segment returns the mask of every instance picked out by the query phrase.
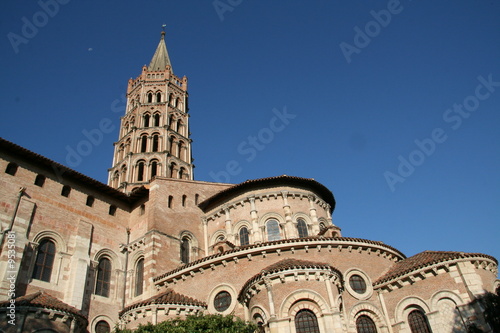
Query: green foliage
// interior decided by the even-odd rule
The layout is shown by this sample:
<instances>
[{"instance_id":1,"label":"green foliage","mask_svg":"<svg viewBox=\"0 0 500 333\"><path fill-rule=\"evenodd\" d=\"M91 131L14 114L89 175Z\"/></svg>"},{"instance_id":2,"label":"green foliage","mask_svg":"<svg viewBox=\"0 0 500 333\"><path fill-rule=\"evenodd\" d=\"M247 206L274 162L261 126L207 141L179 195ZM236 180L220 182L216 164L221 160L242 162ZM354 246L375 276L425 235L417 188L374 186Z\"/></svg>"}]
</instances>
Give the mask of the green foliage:
<instances>
[{"instance_id":1,"label":"green foliage","mask_svg":"<svg viewBox=\"0 0 500 333\"><path fill-rule=\"evenodd\" d=\"M168 320L155 325L149 323L146 325L141 325L134 331L126 329L124 330L116 329L115 333L252 333L256 331L257 327L255 324L245 322L239 318L230 315L226 316L218 315L190 315L183 319L178 318Z\"/></svg>"}]
</instances>

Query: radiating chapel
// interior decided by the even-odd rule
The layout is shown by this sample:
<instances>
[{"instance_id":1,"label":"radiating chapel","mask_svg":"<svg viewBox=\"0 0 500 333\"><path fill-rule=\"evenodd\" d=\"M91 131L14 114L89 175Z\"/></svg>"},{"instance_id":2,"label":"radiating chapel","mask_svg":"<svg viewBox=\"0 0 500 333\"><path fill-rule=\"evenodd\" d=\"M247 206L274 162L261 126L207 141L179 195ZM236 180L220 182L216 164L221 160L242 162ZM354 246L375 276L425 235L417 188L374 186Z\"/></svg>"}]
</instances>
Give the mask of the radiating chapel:
<instances>
[{"instance_id":1,"label":"radiating chapel","mask_svg":"<svg viewBox=\"0 0 500 333\"><path fill-rule=\"evenodd\" d=\"M107 185L4 139L0 139L0 332L78 332L107 333L117 327L134 329L140 325L193 314L231 314L257 324L260 332L307 333L314 332L391 333L464 332L473 328L493 333L495 324L486 298L500 292L496 258L480 253L425 251L410 257L383 242L344 236L332 218L336 203L331 191L313 179L283 175L231 184L195 180L189 125L190 115L187 77L174 74L162 31L159 43L148 66L143 66L139 76L128 81L126 109L123 114Z\"/></svg>"}]
</instances>

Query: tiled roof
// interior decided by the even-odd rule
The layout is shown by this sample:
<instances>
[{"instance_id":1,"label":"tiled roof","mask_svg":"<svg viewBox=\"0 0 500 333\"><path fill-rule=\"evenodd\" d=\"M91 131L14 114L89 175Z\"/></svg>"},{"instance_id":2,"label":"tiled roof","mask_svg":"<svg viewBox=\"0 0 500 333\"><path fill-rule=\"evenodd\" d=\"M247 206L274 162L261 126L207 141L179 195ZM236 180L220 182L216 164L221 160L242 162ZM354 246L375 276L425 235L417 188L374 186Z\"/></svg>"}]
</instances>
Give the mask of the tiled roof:
<instances>
[{"instance_id":1,"label":"tiled roof","mask_svg":"<svg viewBox=\"0 0 500 333\"><path fill-rule=\"evenodd\" d=\"M31 151L25 148L11 142L0 137L0 149L21 159L40 168L47 170L47 172L54 173L56 169L59 175L64 175L64 178L69 178L77 182L95 190L105 195L110 196L130 205L140 198L146 196L149 191L143 187L139 188L128 195L120 191L72 169Z\"/></svg>"},{"instance_id":2,"label":"tiled roof","mask_svg":"<svg viewBox=\"0 0 500 333\"><path fill-rule=\"evenodd\" d=\"M380 241L375 241L358 238L344 237L334 237L312 236L308 236L310 237L285 239L242 246L219 253L207 256L188 263L177 268L162 274L153 278L153 281L156 282L168 276L181 271L189 267L192 267L207 261L229 254L236 254L239 252L254 249L264 248L268 246L278 245L289 246L293 244L306 242L307 243L318 241L330 241L337 244L342 243L364 243L383 247L398 254L402 258L407 258L404 254L395 248Z\"/></svg>"},{"instance_id":3,"label":"tiled roof","mask_svg":"<svg viewBox=\"0 0 500 333\"><path fill-rule=\"evenodd\" d=\"M288 258L277 262L261 270L261 274L260 272L259 275L276 272L292 268L334 268L326 263L311 262L311 261L295 259L293 258Z\"/></svg>"},{"instance_id":4,"label":"tiled roof","mask_svg":"<svg viewBox=\"0 0 500 333\"><path fill-rule=\"evenodd\" d=\"M37 292L16 298L15 301L16 307L23 306L28 306L37 307L56 310L74 314L79 316L83 318L87 318L85 317L80 310L63 302L47 293L42 291ZM10 301L4 301L0 303L0 307L7 307L10 303Z\"/></svg>"},{"instance_id":5,"label":"tiled roof","mask_svg":"<svg viewBox=\"0 0 500 333\"><path fill-rule=\"evenodd\" d=\"M335 200L331 191L322 184L311 178L306 178L284 175L259 179L249 180L233 186L219 192L199 204L199 207L206 212L210 208L219 204L225 200L230 196L235 196L250 190L267 186L277 187L275 186L299 186L313 189L331 206L332 212L335 207Z\"/></svg>"},{"instance_id":6,"label":"tiled roof","mask_svg":"<svg viewBox=\"0 0 500 333\"><path fill-rule=\"evenodd\" d=\"M451 260L466 258L480 257L492 260L498 264L497 260L493 257L479 253L469 253L449 251L425 251L400 261L394 264L390 270L377 280L374 284L375 285L383 283L395 278L419 269L439 263Z\"/></svg>"},{"instance_id":7,"label":"tiled roof","mask_svg":"<svg viewBox=\"0 0 500 333\"><path fill-rule=\"evenodd\" d=\"M190 297L175 292L171 289L169 289L164 292L154 296L147 299L133 304L125 308L120 312L120 316L124 313L132 309L153 304L163 304L186 305L190 305L194 306L207 307L207 304Z\"/></svg>"},{"instance_id":8,"label":"tiled roof","mask_svg":"<svg viewBox=\"0 0 500 333\"><path fill-rule=\"evenodd\" d=\"M263 269L257 274L247 280L241 289L238 299L242 299L244 293L248 286L260 279L264 276L268 274L283 271L290 269L306 269L310 268L315 269L329 269L335 271L342 281L342 273L330 265L326 263L315 262L291 258L287 258L282 260L268 266Z\"/></svg>"}]
</instances>

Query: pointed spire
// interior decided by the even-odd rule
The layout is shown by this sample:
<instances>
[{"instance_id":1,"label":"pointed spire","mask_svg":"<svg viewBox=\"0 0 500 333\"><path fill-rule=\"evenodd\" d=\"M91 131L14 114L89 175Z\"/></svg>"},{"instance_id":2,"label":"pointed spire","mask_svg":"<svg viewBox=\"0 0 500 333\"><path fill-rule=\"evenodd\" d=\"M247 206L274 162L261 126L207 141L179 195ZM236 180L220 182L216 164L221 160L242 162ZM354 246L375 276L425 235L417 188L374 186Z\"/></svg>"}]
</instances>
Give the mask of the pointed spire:
<instances>
[{"instance_id":1,"label":"pointed spire","mask_svg":"<svg viewBox=\"0 0 500 333\"><path fill-rule=\"evenodd\" d=\"M159 71L164 70L167 65L171 65L167 50L165 41L164 39L165 35L165 31L161 31L161 38L157 48L150 63L148 67L148 70L153 71Z\"/></svg>"}]
</instances>

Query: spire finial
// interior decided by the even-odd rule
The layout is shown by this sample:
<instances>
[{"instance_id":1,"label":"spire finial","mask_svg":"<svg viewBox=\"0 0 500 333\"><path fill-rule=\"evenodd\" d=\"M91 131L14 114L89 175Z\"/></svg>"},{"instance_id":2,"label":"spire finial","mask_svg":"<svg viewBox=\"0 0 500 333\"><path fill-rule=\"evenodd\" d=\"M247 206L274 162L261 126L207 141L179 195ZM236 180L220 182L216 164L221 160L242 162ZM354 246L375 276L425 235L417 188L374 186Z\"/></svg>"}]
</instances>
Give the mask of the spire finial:
<instances>
[{"instance_id":1,"label":"spire finial","mask_svg":"<svg viewBox=\"0 0 500 333\"><path fill-rule=\"evenodd\" d=\"M162 30L161 35L163 39L165 35L165 30L166 24L163 24L162 26Z\"/></svg>"}]
</instances>

